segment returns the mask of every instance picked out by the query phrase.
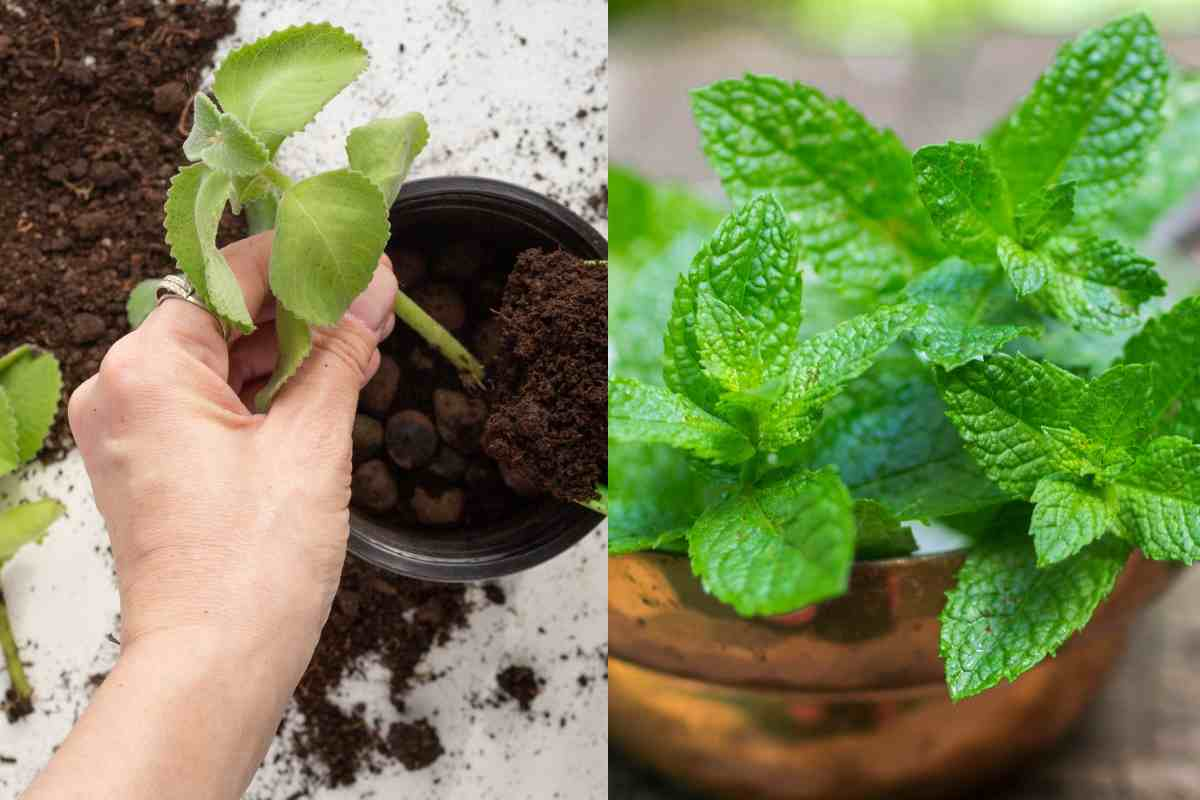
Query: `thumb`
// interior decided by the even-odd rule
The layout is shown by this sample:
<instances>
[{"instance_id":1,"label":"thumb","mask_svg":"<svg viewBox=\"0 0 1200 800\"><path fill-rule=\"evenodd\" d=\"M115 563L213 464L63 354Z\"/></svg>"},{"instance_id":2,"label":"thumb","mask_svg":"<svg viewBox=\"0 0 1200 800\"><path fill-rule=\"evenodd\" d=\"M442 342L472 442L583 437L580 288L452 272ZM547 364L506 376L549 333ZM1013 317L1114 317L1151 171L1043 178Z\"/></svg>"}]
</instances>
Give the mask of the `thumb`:
<instances>
[{"instance_id":1,"label":"thumb","mask_svg":"<svg viewBox=\"0 0 1200 800\"><path fill-rule=\"evenodd\" d=\"M378 344L391 333L395 323L394 304L398 286L389 261L383 256L368 287L352 304L338 325L312 329L312 352L276 397L268 415L268 425L274 418L299 435L320 431L321 436L339 437L349 441L360 391L379 366Z\"/></svg>"}]
</instances>

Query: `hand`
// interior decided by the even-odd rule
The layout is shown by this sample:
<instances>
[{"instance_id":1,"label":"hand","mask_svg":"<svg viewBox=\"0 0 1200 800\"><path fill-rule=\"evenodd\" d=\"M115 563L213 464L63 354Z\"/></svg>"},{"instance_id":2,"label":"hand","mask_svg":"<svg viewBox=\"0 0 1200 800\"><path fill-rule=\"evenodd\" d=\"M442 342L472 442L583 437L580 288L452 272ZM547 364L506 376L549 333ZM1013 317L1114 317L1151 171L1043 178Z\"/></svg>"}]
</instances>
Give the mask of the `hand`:
<instances>
[{"instance_id":1,"label":"hand","mask_svg":"<svg viewBox=\"0 0 1200 800\"><path fill-rule=\"evenodd\" d=\"M273 368L277 352L271 324L227 346L212 315L188 302L169 300L158 307L138 329L113 345L96 375L79 387L69 402L69 419L111 539L121 599L121 661L101 692L120 674L128 681L165 681L164 695L171 698L184 691L160 673L185 676L188 691L230 692L227 725L254 724L264 750L287 700L313 653L338 584L348 536L352 429L359 391L379 365L378 343L393 330L396 281L384 257L370 285L338 326L314 331L313 352L263 416L251 413L253 395ZM269 323L274 314L268 283L270 232L233 244L224 250L256 323ZM262 754L242 743L250 776ZM237 716L245 705L249 719Z\"/></svg>"}]
</instances>

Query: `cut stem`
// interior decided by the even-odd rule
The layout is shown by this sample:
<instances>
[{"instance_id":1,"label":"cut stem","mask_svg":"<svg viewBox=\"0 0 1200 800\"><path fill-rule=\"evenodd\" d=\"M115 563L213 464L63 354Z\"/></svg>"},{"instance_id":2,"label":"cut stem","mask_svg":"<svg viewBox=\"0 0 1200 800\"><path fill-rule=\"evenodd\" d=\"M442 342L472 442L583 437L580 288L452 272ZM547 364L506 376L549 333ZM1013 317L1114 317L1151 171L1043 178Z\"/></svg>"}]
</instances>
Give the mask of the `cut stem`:
<instances>
[{"instance_id":1,"label":"cut stem","mask_svg":"<svg viewBox=\"0 0 1200 800\"><path fill-rule=\"evenodd\" d=\"M7 670L10 676L13 690L19 701L23 704L30 704L32 696L32 688L25 673L16 641L10 625L6 604L0 599L0 644L3 648Z\"/></svg>"},{"instance_id":2,"label":"cut stem","mask_svg":"<svg viewBox=\"0 0 1200 800\"><path fill-rule=\"evenodd\" d=\"M402 291L398 291L394 306L397 316L425 339L427 343L436 349L457 368L467 382L479 389L483 389L484 367L455 337L427 313Z\"/></svg>"}]
</instances>

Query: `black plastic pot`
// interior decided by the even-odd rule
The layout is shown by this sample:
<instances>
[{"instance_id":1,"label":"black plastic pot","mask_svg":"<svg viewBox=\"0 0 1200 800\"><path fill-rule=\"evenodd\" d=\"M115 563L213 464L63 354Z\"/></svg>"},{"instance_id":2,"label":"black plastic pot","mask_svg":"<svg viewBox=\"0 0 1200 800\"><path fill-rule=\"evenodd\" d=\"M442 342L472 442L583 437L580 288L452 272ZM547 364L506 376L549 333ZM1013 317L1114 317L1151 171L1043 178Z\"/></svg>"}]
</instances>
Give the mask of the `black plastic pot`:
<instances>
[{"instance_id":1,"label":"black plastic pot","mask_svg":"<svg viewBox=\"0 0 1200 800\"><path fill-rule=\"evenodd\" d=\"M479 580L515 573L543 563L576 543L601 522L602 515L577 505L544 497L513 517L480 527L437 529L384 524L351 510L350 552L387 571L425 580L455 582ZM466 235L518 240L523 247L560 248L587 259L607 259L607 242L594 228L561 204L521 187L495 180L473 177L442 177L414 181L404 186L391 209L392 241L405 241L406 233L438 228L460 230Z\"/></svg>"}]
</instances>

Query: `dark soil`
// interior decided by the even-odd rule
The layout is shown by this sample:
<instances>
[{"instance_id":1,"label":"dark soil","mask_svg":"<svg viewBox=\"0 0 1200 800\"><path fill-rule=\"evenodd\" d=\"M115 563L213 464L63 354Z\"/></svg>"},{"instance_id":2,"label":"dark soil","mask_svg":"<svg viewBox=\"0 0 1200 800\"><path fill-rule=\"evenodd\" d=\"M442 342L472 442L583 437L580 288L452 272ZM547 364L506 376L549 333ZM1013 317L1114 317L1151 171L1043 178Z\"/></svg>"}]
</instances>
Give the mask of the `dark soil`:
<instances>
[{"instance_id":1,"label":"dark soil","mask_svg":"<svg viewBox=\"0 0 1200 800\"><path fill-rule=\"evenodd\" d=\"M568 253L530 250L521 253L505 288L500 314L504 346L488 373L495 386L490 394L492 409L484 437L485 451L503 466L509 485L535 487L562 499L579 501L596 498L595 487L607 478L607 271L603 266L591 265Z\"/></svg>"},{"instance_id":2,"label":"dark soil","mask_svg":"<svg viewBox=\"0 0 1200 800\"><path fill-rule=\"evenodd\" d=\"M391 725L387 738L387 753L410 770L418 770L430 765L443 755L444 751L437 732L425 718L412 723L398 722Z\"/></svg>"},{"instance_id":3,"label":"dark soil","mask_svg":"<svg viewBox=\"0 0 1200 800\"><path fill-rule=\"evenodd\" d=\"M182 114L219 39L232 32L235 7L222 0L203 3L161 3L154 0L46 0L24 4L25 15L0 2L0 91L5 111L0 117L0 337L0 353L27 341L54 351L64 369L64 397L95 372L106 349L128 330L124 305L130 290L142 279L163 276L174 267L163 239L163 208L168 182L182 160L180 149L188 123ZM61 413L44 453L51 458L63 455L71 442Z\"/></svg>"},{"instance_id":4,"label":"dark soil","mask_svg":"<svg viewBox=\"0 0 1200 800\"><path fill-rule=\"evenodd\" d=\"M514 665L506 668L497 675L497 683L502 692L516 701L522 711L530 710L532 703L540 693L544 682L530 667Z\"/></svg>"}]
</instances>

